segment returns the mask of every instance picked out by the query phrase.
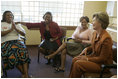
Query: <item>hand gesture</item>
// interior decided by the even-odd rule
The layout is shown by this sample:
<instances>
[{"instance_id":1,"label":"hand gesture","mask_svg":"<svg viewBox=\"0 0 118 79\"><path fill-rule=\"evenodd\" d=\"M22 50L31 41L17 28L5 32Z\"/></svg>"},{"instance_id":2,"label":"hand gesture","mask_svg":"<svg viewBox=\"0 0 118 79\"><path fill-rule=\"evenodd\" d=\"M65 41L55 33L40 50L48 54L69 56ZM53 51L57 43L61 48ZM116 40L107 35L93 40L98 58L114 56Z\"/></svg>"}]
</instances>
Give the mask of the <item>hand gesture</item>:
<instances>
[{"instance_id":1,"label":"hand gesture","mask_svg":"<svg viewBox=\"0 0 118 79\"><path fill-rule=\"evenodd\" d=\"M50 38L50 41L53 42L54 40L54 38Z\"/></svg>"},{"instance_id":2,"label":"hand gesture","mask_svg":"<svg viewBox=\"0 0 118 79\"><path fill-rule=\"evenodd\" d=\"M88 61L88 60L87 56L81 56L81 60L83 60Z\"/></svg>"},{"instance_id":3,"label":"hand gesture","mask_svg":"<svg viewBox=\"0 0 118 79\"><path fill-rule=\"evenodd\" d=\"M15 27L15 23L12 19L12 29L13 29L17 28Z\"/></svg>"},{"instance_id":4,"label":"hand gesture","mask_svg":"<svg viewBox=\"0 0 118 79\"><path fill-rule=\"evenodd\" d=\"M52 42L58 39L58 37L54 38L50 38L51 43Z\"/></svg>"},{"instance_id":5,"label":"hand gesture","mask_svg":"<svg viewBox=\"0 0 118 79\"><path fill-rule=\"evenodd\" d=\"M80 54L79 56L81 56L85 54L86 57L87 53L87 48L85 48Z\"/></svg>"},{"instance_id":6,"label":"hand gesture","mask_svg":"<svg viewBox=\"0 0 118 79\"><path fill-rule=\"evenodd\" d=\"M79 60L83 60L88 61L88 60L87 56L77 56L73 58L77 58Z\"/></svg>"},{"instance_id":7,"label":"hand gesture","mask_svg":"<svg viewBox=\"0 0 118 79\"><path fill-rule=\"evenodd\" d=\"M50 39L51 43L53 40L51 37Z\"/></svg>"}]
</instances>

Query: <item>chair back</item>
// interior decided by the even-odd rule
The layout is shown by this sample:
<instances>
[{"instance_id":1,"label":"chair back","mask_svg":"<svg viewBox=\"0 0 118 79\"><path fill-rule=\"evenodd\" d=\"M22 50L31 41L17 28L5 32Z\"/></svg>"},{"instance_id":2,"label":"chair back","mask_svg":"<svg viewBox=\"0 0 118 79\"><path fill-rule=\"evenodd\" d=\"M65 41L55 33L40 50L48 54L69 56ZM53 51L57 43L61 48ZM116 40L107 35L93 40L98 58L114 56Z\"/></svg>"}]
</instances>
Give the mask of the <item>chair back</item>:
<instances>
[{"instance_id":1,"label":"chair back","mask_svg":"<svg viewBox=\"0 0 118 79\"><path fill-rule=\"evenodd\" d=\"M62 35L61 40L62 42L64 39L64 43L65 41L67 29L63 27L60 27L61 31L62 31Z\"/></svg>"},{"instance_id":2,"label":"chair back","mask_svg":"<svg viewBox=\"0 0 118 79\"><path fill-rule=\"evenodd\" d=\"M117 42L115 42L113 41L112 49L113 53L113 59L117 64Z\"/></svg>"},{"instance_id":3,"label":"chair back","mask_svg":"<svg viewBox=\"0 0 118 79\"><path fill-rule=\"evenodd\" d=\"M20 36L21 40L25 43L23 44L26 44L26 36Z\"/></svg>"}]
</instances>

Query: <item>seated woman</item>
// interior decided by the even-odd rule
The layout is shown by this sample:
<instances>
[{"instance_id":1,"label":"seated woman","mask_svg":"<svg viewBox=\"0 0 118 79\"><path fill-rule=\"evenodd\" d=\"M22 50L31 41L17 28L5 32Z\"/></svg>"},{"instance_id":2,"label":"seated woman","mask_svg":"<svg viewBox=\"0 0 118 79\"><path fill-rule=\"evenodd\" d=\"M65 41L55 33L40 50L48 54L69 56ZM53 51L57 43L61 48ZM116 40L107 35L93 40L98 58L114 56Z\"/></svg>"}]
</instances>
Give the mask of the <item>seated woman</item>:
<instances>
[{"instance_id":1,"label":"seated woman","mask_svg":"<svg viewBox=\"0 0 118 79\"><path fill-rule=\"evenodd\" d=\"M100 72L101 70L101 65L103 64L108 65L106 64L111 64L113 63L112 54L112 40L110 36L106 30L104 30L108 27L109 21L109 17L107 13L105 12L98 12L100 13L95 13L93 16L93 29L97 31L94 31L93 33L91 46L86 48L82 51L81 55L78 56L73 58L72 62L71 69L69 77L74 78L81 78L82 74L84 74L86 72ZM93 52L89 55L86 55L87 51L88 52ZM83 55L84 53L85 55Z\"/></svg>"},{"instance_id":2,"label":"seated woman","mask_svg":"<svg viewBox=\"0 0 118 79\"><path fill-rule=\"evenodd\" d=\"M81 51L86 47L90 45L91 41L92 30L90 29L88 29L87 25L89 21L89 18L87 16L83 16L80 18L81 26L78 26L72 36L72 37L74 41L74 42L69 43L69 42L64 43L58 48L56 52L55 52L50 55L44 57L48 59L49 59L56 55L57 54L61 52L61 67L57 68L56 69L57 72L62 71L66 70L65 69L65 65L66 53L71 54L69 55L75 56L79 54L80 54Z\"/></svg>"},{"instance_id":3,"label":"seated woman","mask_svg":"<svg viewBox=\"0 0 118 79\"><path fill-rule=\"evenodd\" d=\"M15 65L22 74L23 79L24 78L28 78L29 77L28 72L28 66L30 62L29 56L27 51L26 48L26 47L23 41L22 42L19 36L20 35L25 36L25 30L19 25L15 25L14 20L13 22L14 16L11 11L6 11L3 13L3 17L1 23L1 48L2 54L1 52L2 59L4 66L5 69L10 69L14 68Z\"/></svg>"},{"instance_id":4,"label":"seated woman","mask_svg":"<svg viewBox=\"0 0 118 79\"><path fill-rule=\"evenodd\" d=\"M48 55L57 50L61 44L61 40L60 39L62 35L62 32L60 28L57 23L56 24L53 20L52 22L52 16L51 12L46 12L43 17L44 21L43 21L40 23L32 23L18 22L16 23L20 23L26 26L27 26L28 29L35 28L39 28L40 30L41 36L43 40L42 41L40 45L39 46L39 51L41 51L44 55ZM51 62L46 63L48 64Z\"/></svg>"}]
</instances>

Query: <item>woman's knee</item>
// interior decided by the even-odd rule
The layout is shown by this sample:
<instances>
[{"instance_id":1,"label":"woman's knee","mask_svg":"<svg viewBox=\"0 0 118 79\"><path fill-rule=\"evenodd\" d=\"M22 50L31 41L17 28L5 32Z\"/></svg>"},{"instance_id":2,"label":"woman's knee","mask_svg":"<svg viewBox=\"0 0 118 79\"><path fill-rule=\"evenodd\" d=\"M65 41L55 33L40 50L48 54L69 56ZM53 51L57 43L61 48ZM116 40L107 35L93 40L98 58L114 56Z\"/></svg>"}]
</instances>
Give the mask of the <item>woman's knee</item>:
<instances>
[{"instance_id":1,"label":"woman's knee","mask_svg":"<svg viewBox=\"0 0 118 79\"><path fill-rule=\"evenodd\" d=\"M45 54L46 52L44 51L46 50L40 47L39 49L38 47L38 52L40 52Z\"/></svg>"},{"instance_id":2,"label":"woman's knee","mask_svg":"<svg viewBox=\"0 0 118 79\"><path fill-rule=\"evenodd\" d=\"M65 48L62 52L62 55L65 55L67 53Z\"/></svg>"},{"instance_id":3,"label":"woman's knee","mask_svg":"<svg viewBox=\"0 0 118 79\"><path fill-rule=\"evenodd\" d=\"M43 52L46 50L40 47L39 49L38 47L38 51Z\"/></svg>"},{"instance_id":4,"label":"woman's knee","mask_svg":"<svg viewBox=\"0 0 118 79\"><path fill-rule=\"evenodd\" d=\"M76 62L78 59L79 58L75 57L72 59L72 63Z\"/></svg>"},{"instance_id":5,"label":"woman's knee","mask_svg":"<svg viewBox=\"0 0 118 79\"><path fill-rule=\"evenodd\" d=\"M64 49L65 47L66 49L66 43L63 43L60 47Z\"/></svg>"},{"instance_id":6,"label":"woman's knee","mask_svg":"<svg viewBox=\"0 0 118 79\"><path fill-rule=\"evenodd\" d=\"M63 43L63 46L66 47L66 43Z\"/></svg>"}]
</instances>

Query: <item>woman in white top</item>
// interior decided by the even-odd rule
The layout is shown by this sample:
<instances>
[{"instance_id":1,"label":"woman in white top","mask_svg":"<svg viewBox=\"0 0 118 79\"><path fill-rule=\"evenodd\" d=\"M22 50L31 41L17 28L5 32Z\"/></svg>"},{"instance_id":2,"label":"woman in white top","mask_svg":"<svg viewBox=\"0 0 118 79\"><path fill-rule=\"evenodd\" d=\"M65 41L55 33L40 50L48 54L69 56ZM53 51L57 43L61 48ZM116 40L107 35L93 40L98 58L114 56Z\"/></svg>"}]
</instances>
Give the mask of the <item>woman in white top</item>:
<instances>
[{"instance_id":1,"label":"woman in white top","mask_svg":"<svg viewBox=\"0 0 118 79\"><path fill-rule=\"evenodd\" d=\"M53 57L55 56L53 55L55 55L62 51L61 56L61 67L54 69L58 72L64 72L65 68L65 64L66 54L67 53L72 56L76 56L80 54L84 48L90 45L91 44L91 40L92 30L87 28L89 27L87 26L89 21L89 18L87 16L83 16L80 18L81 26L78 26L72 35L72 40L73 38L74 42L68 42L64 43L58 48L56 52L55 52L50 55L44 57L48 59L49 59Z\"/></svg>"},{"instance_id":2,"label":"woman in white top","mask_svg":"<svg viewBox=\"0 0 118 79\"><path fill-rule=\"evenodd\" d=\"M1 53L3 64L4 64L4 68L7 69L13 69L15 65L22 74L23 79L24 78L29 77L28 74L28 66L30 62L29 56L27 51L26 48L26 47L23 41L22 42L19 36L20 35L25 36L25 30L19 25L15 25L14 20L13 22L14 16L11 11L6 11L3 13L3 17L1 23L1 47L2 55Z\"/></svg>"}]
</instances>

